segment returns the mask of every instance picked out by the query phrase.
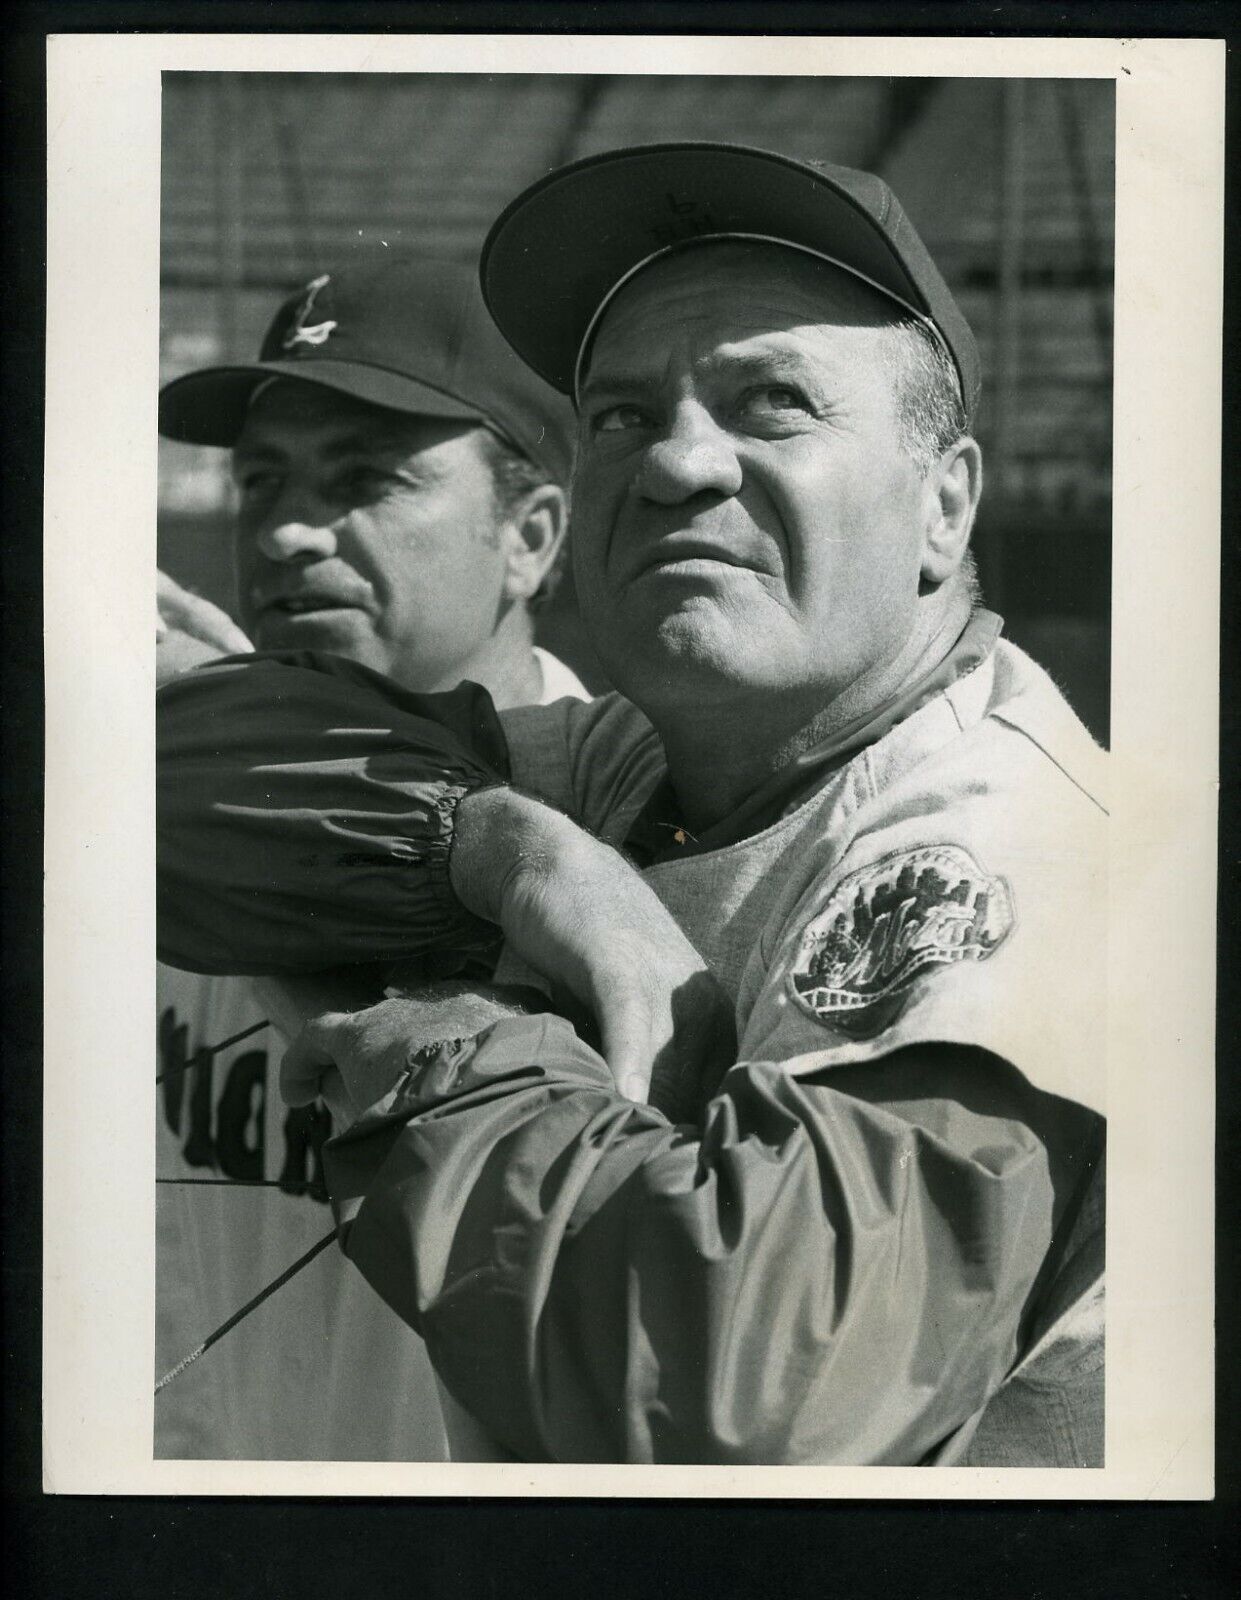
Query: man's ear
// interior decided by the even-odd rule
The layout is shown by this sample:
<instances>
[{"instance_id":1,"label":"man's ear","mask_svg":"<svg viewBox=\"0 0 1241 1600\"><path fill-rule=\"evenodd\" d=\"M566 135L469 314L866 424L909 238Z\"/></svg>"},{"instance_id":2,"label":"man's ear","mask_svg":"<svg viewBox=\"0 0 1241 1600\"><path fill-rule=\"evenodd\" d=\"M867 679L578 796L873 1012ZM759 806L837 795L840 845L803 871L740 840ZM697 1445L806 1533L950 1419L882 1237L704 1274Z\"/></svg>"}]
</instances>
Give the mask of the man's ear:
<instances>
[{"instance_id":1,"label":"man's ear","mask_svg":"<svg viewBox=\"0 0 1241 1600\"><path fill-rule=\"evenodd\" d=\"M567 530L567 503L564 491L556 484L546 483L528 492L508 516L503 527L503 547L505 554L504 595L507 600L530 600L537 592L554 564Z\"/></svg>"},{"instance_id":2,"label":"man's ear","mask_svg":"<svg viewBox=\"0 0 1241 1600\"><path fill-rule=\"evenodd\" d=\"M925 528L921 572L922 581L929 585L940 585L958 569L966 553L982 487L982 464L980 447L972 437L965 436L947 449L927 475L924 486Z\"/></svg>"}]
</instances>

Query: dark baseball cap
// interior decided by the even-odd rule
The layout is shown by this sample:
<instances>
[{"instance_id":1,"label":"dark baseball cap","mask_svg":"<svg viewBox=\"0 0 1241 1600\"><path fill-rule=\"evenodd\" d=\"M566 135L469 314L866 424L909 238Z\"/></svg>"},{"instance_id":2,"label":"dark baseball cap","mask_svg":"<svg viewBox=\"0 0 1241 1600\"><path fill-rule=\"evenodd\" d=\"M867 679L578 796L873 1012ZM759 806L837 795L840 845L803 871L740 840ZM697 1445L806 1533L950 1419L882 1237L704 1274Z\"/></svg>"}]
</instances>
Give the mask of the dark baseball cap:
<instances>
[{"instance_id":1,"label":"dark baseball cap","mask_svg":"<svg viewBox=\"0 0 1241 1600\"><path fill-rule=\"evenodd\" d=\"M167 437L193 443L227 447L235 443L256 390L276 376L304 380L397 412L480 423L511 443L561 483L570 469L574 421L571 407L518 359L497 331L481 299L475 270L457 262L389 255L379 262L321 274L283 303L268 330L255 364L209 367L168 382L159 395L159 431Z\"/></svg>"},{"instance_id":2,"label":"dark baseball cap","mask_svg":"<svg viewBox=\"0 0 1241 1600\"><path fill-rule=\"evenodd\" d=\"M525 190L502 212L486 238L479 264L484 298L497 324L518 354L561 393L575 394L578 372L600 314L620 285L651 261L691 243L737 237L791 246L851 272L931 326L955 366L968 422L974 418L980 386L980 364L975 338L946 284L891 189L876 175L826 162L801 162L773 152L722 143L689 142L645 145L609 151L558 169Z\"/></svg>"}]
</instances>

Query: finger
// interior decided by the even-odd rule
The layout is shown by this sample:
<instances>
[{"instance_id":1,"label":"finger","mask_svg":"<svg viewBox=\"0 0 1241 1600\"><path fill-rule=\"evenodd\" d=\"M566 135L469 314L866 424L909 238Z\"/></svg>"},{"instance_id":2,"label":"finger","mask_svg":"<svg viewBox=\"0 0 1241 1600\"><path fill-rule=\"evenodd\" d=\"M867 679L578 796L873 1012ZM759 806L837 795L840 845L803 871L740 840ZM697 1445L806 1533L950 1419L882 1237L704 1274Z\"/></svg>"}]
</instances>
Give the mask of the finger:
<instances>
[{"instance_id":1,"label":"finger","mask_svg":"<svg viewBox=\"0 0 1241 1600\"><path fill-rule=\"evenodd\" d=\"M199 642L225 654L250 653L253 649L251 642L236 624L223 612L205 602L164 607L162 613L166 626L183 632Z\"/></svg>"},{"instance_id":2,"label":"finger","mask_svg":"<svg viewBox=\"0 0 1241 1600\"><path fill-rule=\"evenodd\" d=\"M167 573L161 569L157 569L156 575L157 607L161 612L170 604L174 604L179 595L184 593L180 585Z\"/></svg>"},{"instance_id":3,"label":"finger","mask_svg":"<svg viewBox=\"0 0 1241 1600\"><path fill-rule=\"evenodd\" d=\"M185 618L191 614L193 596L163 571L157 571L157 613L171 627L185 628Z\"/></svg>"},{"instance_id":4,"label":"finger","mask_svg":"<svg viewBox=\"0 0 1241 1600\"><path fill-rule=\"evenodd\" d=\"M335 1131L340 1131L350 1126L356 1118L357 1112L343 1079L335 1067L328 1067L321 1078L319 1096L330 1113Z\"/></svg>"},{"instance_id":5,"label":"finger","mask_svg":"<svg viewBox=\"0 0 1241 1600\"><path fill-rule=\"evenodd\" d=\"M244 633L222 609L211 602L184 589L161 571L157 576L157 608L165 623L176 627L196 638L227 653L249 653L253 647Z\"/></svg>"},{"instance_id":6,"label":"finger","mask_svg":"<svg viewBox=\"0 0 1241 1600\"><path fill-rule=\"evenodd\" d=\"M195 603L187 610L183 626L205 642L215 646L230 654L252 652L253 646L248 638L226 613L208 602L195 599Z\"/></svg>"},{"instance_id":7,"label":"finger","mask_svg":"<svg viewBox=\"0 0 1241 1600\"><path fill-rule=\"evenodd\" d=\"M155 660L157 685L210 661L219 659L222 650L178 628L170 627L156 642Z\"/></svg>"},{"instance_id":8,"label":"finger","mask_svg":"<svg viewBox=\"0 0 1241 1600\"><path fill-rule=\"evenodd\" d=\"M638 1103L644 1103L649 1092L652 1069L662 1043L648 1001L637 996L614 993L596 1003L603 1054L621 1095Z\"/></svg>"},{"instance_id":9,"label":"finger","mask_svg":"<svg viewBox=\"0 0 1241 1600\"><path fill-rule=\"evenodd\" d=\"M662 988L646 993L631 988L623 995L614 987L599 1006L603 1051L621 1094L636 1101L652 1104L676 1121L691 1115L735 1059L735 1030L731 1004L707 971L688 974L670 994Z\"/></svg>"},{"instance_id":10,"label":"finger","mask_svg":"<svg viewBox=\"0 0 1241 1600\"><path fill-rule=\"evenodd\" d=\"M279 1079L280 1093L285 1102L291 1106L308 1104L319 1097L321 1081L326 1071L335 1065L341 1026L348 1019L345 1013L326 1015L307 1024L289 1046L281 1060Z\"/></svg>"}]
</instances>

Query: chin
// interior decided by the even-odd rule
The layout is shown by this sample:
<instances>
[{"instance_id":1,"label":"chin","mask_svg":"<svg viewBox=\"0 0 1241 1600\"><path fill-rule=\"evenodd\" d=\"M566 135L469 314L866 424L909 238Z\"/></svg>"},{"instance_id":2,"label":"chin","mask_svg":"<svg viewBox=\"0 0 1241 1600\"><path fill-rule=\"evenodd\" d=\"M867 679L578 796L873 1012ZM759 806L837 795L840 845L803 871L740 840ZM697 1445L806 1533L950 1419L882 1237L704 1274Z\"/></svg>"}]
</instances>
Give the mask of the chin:
<instances>
[{"instance_id":1,"label":"chin","mask_svg":"<svg viewBox=\"0 0 1241 1600\"><path fill-rule=\"evenodd\" d=\"M760 630L758 618L741 619L712 604L690 604L662 616L625 627L622 634L599 646L604 668L618 688L639 703L645 697L683 697L688 691L708 698L714 688L727 693L758 683L754 676L755 665L763 664L762 680L769 680L771 669L771 630Z\"/></svg>"},{"instance_id":2,"label":"chin","mask_svg":"<svg viewBox=\"0 0 1241 1600\"><path fill-rule=\"evenodd\" d=\"M255 635L256 648L263 650L317 650L345 655L369 665L379 665L370 658L376 653L375 642L359 613L342 609L338 611L304 614L292 616L278 615L264 618Z\"/></svg>"}]
</instances>

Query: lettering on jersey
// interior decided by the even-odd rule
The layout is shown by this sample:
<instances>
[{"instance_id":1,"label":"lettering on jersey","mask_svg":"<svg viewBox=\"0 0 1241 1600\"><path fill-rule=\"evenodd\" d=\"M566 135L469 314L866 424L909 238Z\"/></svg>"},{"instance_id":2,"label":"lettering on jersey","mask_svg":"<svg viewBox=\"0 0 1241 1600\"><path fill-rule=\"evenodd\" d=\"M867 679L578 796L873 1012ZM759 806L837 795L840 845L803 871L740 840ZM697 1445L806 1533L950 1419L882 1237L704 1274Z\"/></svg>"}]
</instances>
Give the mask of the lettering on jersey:
<instances>
[{"instance_id":1,"label":"lettering on jersey","mask_svg":"<svg viewBox=\"0 0 1241 1600\"><path fill-rule=\"evenodd\" d=\"M963 848L951 844L896 852L847 876L836 886L823 910L806 926L788 982L792 996L810 1015L855 1037L871 1037L896 1019L915 977L933 967L989 958L1008 935L1014 920L1012 896L1004 879L986 874Z\"/></svg>"},{"instance_id":2,"label":"lettering on jersey","mask_svg":"<svg viewBox=\"0 0 1241 1600\"><path fill-rule=\"evenodd\" d=\"M319 1104L290 1108L283 1125L285 1156L279 1179L281 1189L290 1194L304 1194L325 1203L329 1197L323 1172L322 1147L332 1132L331 1114Z\"/></svg>"},{"instance_id":3,"label":"lettering on jersey","mask_svg":"<svg viewBox=\"0 0 1241 1600\"><path fill-rule=\"evenodd\" d=\"M157 1026L163 1114L166 1125L181 1144L181 1155L188 1167L209 1170L240 1181L276 1180L286 1192L326 1203L329 1197L323 1175L321 1148L332 1133L331 1115L319 1105L290 1109L281 1126L283 1158L279 1173L266 1170L266 1122L268 1091L268 1051L249 1049L227 1062L203 1044L191 1051L188 1027L170 1006L161 1013Z\"/></svg>"},{"instance_id":4,"label":"lettering on jersey","mask_svg":"<svg viewBox=\"0 0 1241 1600\"><path fill-rule=\"evenodd\" d=\"M170 1130L175 1134L179 1133L181 1126L182 1105L186 1086L186 1070L188 1066L188 1027L178 1021L175 1010L170 1007L163 1010L159 1018L157 1039L158 1047L159 1073L162 1078L162 1101L165 1120Z\"/></svg>"},{"instance_id":5,"label":"lettering on jersey","mask_svg":"<svg viewBox=\"0 0 1241 1600\"><path fill-rule=\"evenodd\" d=\"M267 1055L265 1051L251 1050L241 1055L230 1065L216 1112L216 1147L220 1170L224 1175L236 1179L253 1181L263 1178Z\"/></svg>"},{"instance_id":6,"label":"lettering on jersey","mask_svg":"<svg viewBox=\"0 0 1241 1600\"><path fill-rule=\"evenodd\" d=\"M191 1055L187 1025L178 1020L175 1010L169 1006L162 1012L157 1029L165 1122L178 1138L184 1133L183 1155L188 1166L214 1169L217 1165L212 1123L213 1056L207 1048L199 1047Z\"/></svg>"}]
</instances>

